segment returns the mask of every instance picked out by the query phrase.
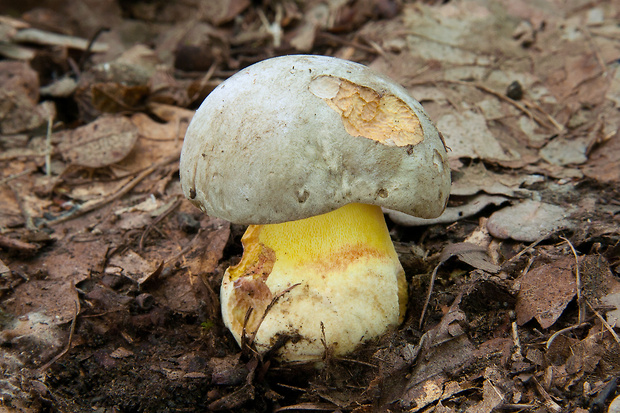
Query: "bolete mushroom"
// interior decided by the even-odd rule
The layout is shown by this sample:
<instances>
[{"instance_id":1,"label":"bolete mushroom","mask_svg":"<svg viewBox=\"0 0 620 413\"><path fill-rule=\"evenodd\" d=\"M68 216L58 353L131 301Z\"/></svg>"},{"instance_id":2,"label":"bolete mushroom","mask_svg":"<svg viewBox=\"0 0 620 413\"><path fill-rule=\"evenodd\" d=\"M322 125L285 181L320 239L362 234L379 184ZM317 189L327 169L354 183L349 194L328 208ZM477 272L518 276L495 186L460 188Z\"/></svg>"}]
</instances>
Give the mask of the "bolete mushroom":
<instances>
[{"instance_id":1,"label":"bolete mushroom","mask_svg":"<svg viewBox=\"0 0 620 413\"><path fill-rule=\"evenodd\" d=\"M439 216L445 207L450 190L450 174L443 140L419 103L393 81L360 64L325 56L295 55L267 59L242 70L218 86L202 103L188 128L181 155L180 176L184 194L206 214L249 226L242 240L244 251L240 263L227 269L220 289L223 320L240 344L244 335L251 338L258 351L266 352L282 337L289 338L277 352L280 359L291 361L320 359L328 347L336 356L348 353L363 341L379 336L403 320L407 303L407 284L380 207L384 207L427 218Z\"/></svg>"}]
</instances>

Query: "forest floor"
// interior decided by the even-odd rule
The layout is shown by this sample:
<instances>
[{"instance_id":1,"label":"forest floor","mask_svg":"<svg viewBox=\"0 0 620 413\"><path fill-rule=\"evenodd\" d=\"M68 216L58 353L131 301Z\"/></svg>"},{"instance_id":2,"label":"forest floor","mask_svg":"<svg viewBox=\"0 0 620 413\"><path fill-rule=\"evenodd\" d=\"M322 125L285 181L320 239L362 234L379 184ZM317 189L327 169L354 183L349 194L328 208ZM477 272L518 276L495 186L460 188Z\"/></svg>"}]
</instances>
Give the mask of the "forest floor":
<instances>
[{"instance_id":1,"label":"forest floor","mask_svg":"<svg viewBox=\"0 0 620 413\"><path fill-rule=\"evenodd\" d=\"M620 3L616 1L554 0L454 0L450 1L344 0L186 0L182 2L93 0L3 1L0 7L0 220L0 412L172 412L219 411L252 412L306 411L361 412L605 412L617 393L620 368ZM184 198L180 189L178 160L185 130L200 102L222 81L247 65L274 56L297 53L325 54L360 62L396 80L421 102L445 138L452 170L452 194L447 211L439 219L424 221L386 210L387 221L410 286L407 318L398 329L365 344L348 357L334 357L328 350L320 364L291 364L242 352L221 321L218 290L225 268L241 259L243 227L203 215Z\"/></svg>"}]
</instances>

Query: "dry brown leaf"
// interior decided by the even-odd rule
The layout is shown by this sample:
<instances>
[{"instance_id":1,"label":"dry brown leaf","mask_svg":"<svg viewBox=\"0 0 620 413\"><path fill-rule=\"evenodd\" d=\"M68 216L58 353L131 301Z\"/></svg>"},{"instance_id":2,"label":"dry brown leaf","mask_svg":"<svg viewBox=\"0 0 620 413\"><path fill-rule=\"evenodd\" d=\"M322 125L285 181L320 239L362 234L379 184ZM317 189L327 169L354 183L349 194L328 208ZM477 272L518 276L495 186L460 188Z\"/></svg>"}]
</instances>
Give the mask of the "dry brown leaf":
<instances>
[{"instance_id":1,"label":"dry brown leaf","mask_svg":"<svg viewBox=\"0 0 620 413\"><path fill-rule=\"evenodd\" d=\"M620 182L620 130L610 139L594 149L590 154L586 163L581 169L585 175L589 177L605 183Z\"/></svg>"},{"instance_id":2,"label":"dry brown leaf","mask_svg":"<svg viewBox=\"0 0 620 413\"><path fill-rule=\"evenodd\" d=\"M455 256L460 260L474 267L491 273L495 273L499 272L500 268L497 264L491 262L491 258L488 256L486 248L473 244L464 242L462 243L450 244L444 248L441 254L440 261L443 262L449 259L450 257Z\"/></svg>"},{"instance_id":3,"label":"dry brown leaf","mask_svg":"<svg viewBox=\"0 0 620 413\"><path fill-rule=\"evenodd\" d=\"M123 116L103 116L91 123L76 129L57 133L55 138L62 141L57 148L66 162L75 165L92 168L97 168L117 163L126 157L133 148L138 138L138 130L130 120Z\"/></svg>"},{"instance_id":4,"label":"dry brown leaf","mask_svg":"<svg viewBox=\"0 0 620 413\"><path fill-rule=\"evenodd\" d=\"M203 283L201 275L213 272L223 255L223 251L228 241L230 234L230 224L226 221L214 218L206 218L192 248L181 257L187 267L188 271L180 271L163 280L153 287L151 292L158 302L178 312L194 312L199 307L201 302L209 302L212 298L211 293Z\"/></svg>"},{"instance_id":5,"label":"dry brown leaf","mask_svg":"<svg viewBox=\"0 0 620 413\"><path fill-rule=\"evenodd\" d=\"M115 273L119 271L123 274L137 283L141 284L147 280L156 270L159 266L159 262L149 262L130 248L121 254L112 256L109 261L106 270L109 273Z\"/></svg>"},{"instance_id":6,"label":"dry brown leaf","mask_svg":"<svg viewBox=\"0 0 620 413\"><path fill-rule=\"evenodd\" d=\"M69 281L57 280L30 280L29 282L22 284L16 288L12 300L4 303L7 311L16 316L20 316L32 313L42 313L49 317L52 324L63 324L71 321L76 315L76 306L79 301L76 290L73 283Z\"/></svg>"},{"instance_id":7,"label":"dry brown leaf","mask_svg":"<svg viewBox=\"0 0 620 413\"><path fill-rule=\"evenodd\" d=\"M12 134L32 130L48 122L49 118L55 116L56 109L54 103L48 102L38 103L39 95L39 79L37 74L26 62L0 61L0 134Z\"/></svg>"},{"instance_id":8,"label":"dry brown leaf","mask_svg":"<svg viewBox=\"0 0 620 413\"><path fill-rule=\"evenodd\" d=\"M573 269L575 261L574 257L570 256L559 259L554 262L533 269L518 279L520 286L515 310L517 314L517 324L522 325L535 318L544 329L548 328L553 325L562 314L569 302L573 300L577 292L576 279Z\"/></svg>"},{"instance_id":9,"label":"dry brown leaf","mask_svg":"<svg viewBox=\"0 0 620 413\"><path fill-rule=\"evenodd\" d=\"M406 390L399 402L399 407L415 413L428 405L448 398L467 389L471 385L466 382L461 384L450 379L450 372L454 373L471 364L475 359L475 347L467 337L463 335L432 348L429 353L424 355L424 360L429 360L423 363L419 362L412 373Z\"/></svg>"},{"instance_id":10,"label":"dry brown leaf","mask_svg":"<svg viewBox=\"0 0 620 413\"><path fill-rule=\"evenodd\" d=\"M548 235L558 230L574 228L575 224L570 219L570 211L565 208L555 205L531 200L527 200L516 205L504 208L492 214L487 221L487 228L490 234L497 238L504 239L510 238L515 240L522 241L531 242Z\"/></svg>"},{"instance_id":11,"label":"dry brown leaf","mask_svg":"<svg viewBox=\"0 0 620 413\"><path fill-rule=\"evenodd\" d=\"M451 196L469 196L474 195L480 192L484 192L490 195L503 195L509 197L524 197L531 192L521 188L521 185L526 184L530 185L536 182L541 182L543 178L530 175L511 175L501 174L488 170L483 163L478 163L465 168L461 168L454 178L451 189Z\"/></svg>"},{"instance_id":12,"label":"dry brown leaf","mask_svg":"<svg viewBox=\"0 0 620 413\"><path fill-rule=\"evenodd\" d=\"M436 120L438 129L442 131L446 144L451 150L448 154L450 158L465 158L502 161L517 161L520 157L519 153L510 153L508 148L504 148L501 144L488 128L486 120L482 115L472 111L468 111L461 113L449 113Z\"/></svg>"},{"instance_id":13,"label":"dry brown leaf","mask_svg":"<svg viewBox=\"0 0 620 413\"><path fill-rule=\"evenodd\" d=\"M0 261L0 277L7 275L11 270L10 269L1 259Z\"/></svg>"}]
</instances>

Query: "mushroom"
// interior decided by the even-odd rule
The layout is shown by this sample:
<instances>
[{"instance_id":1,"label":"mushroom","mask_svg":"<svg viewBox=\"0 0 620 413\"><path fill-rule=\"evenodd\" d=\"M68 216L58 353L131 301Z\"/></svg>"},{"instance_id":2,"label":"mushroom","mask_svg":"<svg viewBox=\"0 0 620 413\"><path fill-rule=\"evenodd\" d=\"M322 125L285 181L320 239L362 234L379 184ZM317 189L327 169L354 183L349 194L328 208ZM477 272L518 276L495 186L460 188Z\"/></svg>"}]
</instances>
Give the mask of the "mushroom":
<instances>
[{"instance_id":1,"label":"mushroom","mask_svg":"<svg viewBox=\"0 0 620 413\"><path fill-rule=\"evenodd\" d=\"M292 55L268 59L245 68L218 86L202 103L187 130L181 156L180 177L184 194L206 214L249 226L242 239L244 252L240 262L225 271L220 293L223 321L241 345L246 336L262 354L278 343L277 357L286 361L318 360L328 349L337 356L349 353L365 340L376 338L403 321L407 303L407 282L385 222L382 207L425 218L437 217L445 209L450 187L450 173L443 139L420 105L400 85L362 65L329 56Z\"/></svg>"}]
</instances>

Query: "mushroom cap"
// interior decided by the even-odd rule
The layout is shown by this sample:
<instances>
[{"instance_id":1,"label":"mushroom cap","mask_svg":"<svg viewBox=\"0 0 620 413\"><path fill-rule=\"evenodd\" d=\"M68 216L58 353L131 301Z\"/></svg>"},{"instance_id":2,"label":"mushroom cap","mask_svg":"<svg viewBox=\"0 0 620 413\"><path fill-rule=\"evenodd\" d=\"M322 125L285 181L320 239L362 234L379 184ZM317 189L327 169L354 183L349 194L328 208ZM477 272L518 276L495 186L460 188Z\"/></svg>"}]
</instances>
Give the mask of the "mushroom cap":
<instances>
[{"instance_id":1,"label":"mushroom cap","mask_svg":"<svg viewBox=\"0 0 620 413\"><path fill-rule=\"evenodd\" d=\"M240 71L213 90L198 109L187 130L181 156L180 171L181 183L185 196L207 214L241 224L270 224L302 219L332 211L349 203L372 204L424 218L436 217L444 210L450 190L450 174L445 147L439 134L419 103L398 84L360 64L332 57L308 55L291 55L264 60Z\"/></svg>"}]
</instances>

